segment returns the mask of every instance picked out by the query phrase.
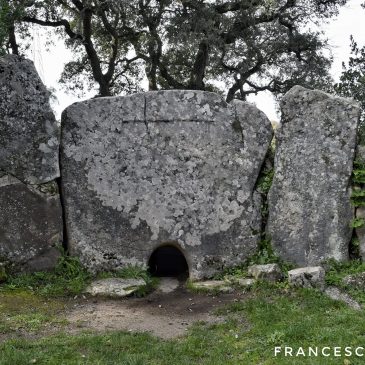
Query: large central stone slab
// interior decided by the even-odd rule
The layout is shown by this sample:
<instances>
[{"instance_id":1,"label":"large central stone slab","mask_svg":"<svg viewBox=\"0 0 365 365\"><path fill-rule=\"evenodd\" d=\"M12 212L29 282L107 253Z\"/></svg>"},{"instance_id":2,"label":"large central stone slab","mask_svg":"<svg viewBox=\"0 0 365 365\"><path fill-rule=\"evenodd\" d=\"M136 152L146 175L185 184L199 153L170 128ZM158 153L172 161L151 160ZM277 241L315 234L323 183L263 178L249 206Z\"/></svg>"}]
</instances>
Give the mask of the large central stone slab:
<instances>
[{"instance_id":1,"label":"large central stone slab","mask_svg":"<svg viewBox=\"0 0 365 365\"><path fill-rule=\"evenodd\" d=\"M236 265L255 252L258 243L261 220L259 198L253 190L272 135L271 126L265 115L252 105L242 102L227 104L217 94L198 91L164 91L139 94L126 97L101 98L75 104L64 110L62 124L61 159L62 182L68 239L72 253L79 256L84 265L94 270L118 268L128 264L146 265L154 249L165 244L171 244L179 247L186 257L192 279L210 276L224 267Z\"/></svg>"}]
</instances>

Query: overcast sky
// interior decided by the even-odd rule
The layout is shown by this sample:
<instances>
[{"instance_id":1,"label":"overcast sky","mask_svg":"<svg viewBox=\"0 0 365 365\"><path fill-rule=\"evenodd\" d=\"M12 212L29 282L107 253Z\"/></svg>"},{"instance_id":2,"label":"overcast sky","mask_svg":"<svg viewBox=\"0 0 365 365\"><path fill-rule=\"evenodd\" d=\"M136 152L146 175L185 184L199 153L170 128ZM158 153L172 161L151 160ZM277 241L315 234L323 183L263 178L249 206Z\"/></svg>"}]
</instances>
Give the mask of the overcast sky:
<instances>
[{"instance_id":1,"label":"overcast sky","mask_svg":"<svg viewBox=\"0 0 365 365\"><path fill-rule=\"evenodd\" d=\"M333 19L329 24L325 24L323 28L331 46L334 58L333 65L331 71L333 76L336 81L338 80L342 70L342 62L348 60L350 47L350 35L352 34L359 45L365 45L365 33L364 29L365 21L365 9L361 8L361 4L365 0L350 0L346 6L341 8L339 16ZM53 105L58 118L64 108L76 101L81 100L71 94L68 94L57 84L64 64L72 58L71 53L66 49L61 41L57 42L56 46L52 47L47 52L44 42L44 37L42 37L42 30L38 31L34 30L35 40L27 55L35 62L38 71L47 87L55 88L58 102ZM266 113L270 120L278 120L273 97L268 93L261 93L257 96L251 96L249 101L253 102L262 110Z\"/></svg>"}]
</instances>

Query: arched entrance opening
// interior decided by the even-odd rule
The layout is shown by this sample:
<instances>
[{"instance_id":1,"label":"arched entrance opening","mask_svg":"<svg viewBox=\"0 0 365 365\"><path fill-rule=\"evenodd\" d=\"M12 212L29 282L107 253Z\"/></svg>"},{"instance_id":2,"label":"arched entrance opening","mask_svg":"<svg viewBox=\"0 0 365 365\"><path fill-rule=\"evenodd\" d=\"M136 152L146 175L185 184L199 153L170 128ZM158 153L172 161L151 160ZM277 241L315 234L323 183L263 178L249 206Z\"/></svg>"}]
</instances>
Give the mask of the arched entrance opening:
<instances>
[{"instance_id":1,"label":"arched entrance opening","mask_svg":"<svg viewBox=\"0 0 365 365\"><path fill-rule=\"evenodd\" d=\"M154 251L150 257L148 264L149 268L149 272L154 276L163 277L176 277L180 279L185 279L189 277L189 268L186 260L184 255L181 250L176 247L172 245L165 245L160 247L159 247Z\"/></svg>"}]
</instances>

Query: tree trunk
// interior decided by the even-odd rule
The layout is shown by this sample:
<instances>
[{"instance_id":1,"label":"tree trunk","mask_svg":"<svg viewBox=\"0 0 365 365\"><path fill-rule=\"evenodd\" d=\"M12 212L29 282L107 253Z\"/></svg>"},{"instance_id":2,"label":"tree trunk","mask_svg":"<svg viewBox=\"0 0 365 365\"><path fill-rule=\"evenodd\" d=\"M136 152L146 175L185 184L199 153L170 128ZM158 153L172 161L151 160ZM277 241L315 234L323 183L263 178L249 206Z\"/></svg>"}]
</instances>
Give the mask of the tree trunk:
<instances>
[{"instance_id":1,"label":"tree trunk","mask_svg":"<svg viewBox=\"0 0 365 365\"><path fill-rule=\"evenodd\" d=\"M203 40L199 45L199 49L196 56L193 68L191 75L189 86L190 89L199 90L204 90L205 88L204 80L206 68L208 63L209 47L207 41Z\"/></svg>"},{"instance_id":2,"label":"tree trunk","mask_svg":"<svg viewBox=\"0 0 365 365\"><path fill-rule=\"evenodd\" d=\"M97 96L103 97L108 96L112 96L110 89L110 87L109 83L103 82L98 82L99 84L99 95Z\"/></svg>"},{"instance_id":3,"label":"tree trunk","mask_svg":"<svg viewBox=\"0 0 365 365\"><path fill-rule=\"evenodd\" d=\"M236 93L240 88L240 86L238 82L236 82L236 83L232 85L227 94L226 101L228 103L232 101L233 100Z\"/></svg>"},{"instance_id":4,"label":"tree trunk","mask_svg":"<svg viewBox=\"0 0 365 365\"><path fill-rule=\"evenodd\" d=\"M19 55L19 48L16 39L15 31L15 27L14 24L11 24L8 29L9 35L9 45L11 49L13 54Z\"/></svg>"}]
</instances>

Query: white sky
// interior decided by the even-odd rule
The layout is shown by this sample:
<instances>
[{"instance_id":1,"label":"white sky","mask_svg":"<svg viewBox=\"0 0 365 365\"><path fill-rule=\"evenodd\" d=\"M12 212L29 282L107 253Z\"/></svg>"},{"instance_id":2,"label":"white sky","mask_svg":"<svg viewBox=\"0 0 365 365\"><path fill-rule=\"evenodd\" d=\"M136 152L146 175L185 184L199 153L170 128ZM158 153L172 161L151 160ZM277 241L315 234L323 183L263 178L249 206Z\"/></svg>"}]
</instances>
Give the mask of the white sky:
<instances>
[{"instance_id":1,"label":"white sky","mask_svg":"<svg viewBox=\"0 0 365 365\"><path fill-rule=\"evenodd\" d=\"M342 71L342 62L347 62L350 50L350 35L352 34L359 46L365 45L365 9L361 8L361 4L365 0L350 0L346 6L341 8L339 16L331 20L329 24L325 24L323 28L332 48L334 60L331 72L337 82ZM57 41L56 45L46 50L45 43L40 34L35 40L28 54L29 58L33 59L40 74L46 86L55 89L58 102L53 104L57 117L69 104L81 100L71 94L67 94L58 84L59 78L65 63L72 59L72 54L65 47L61 41ZM264 111L270 120L279 120L275 107L275 103L272 96L268 91L255 96L251 96L249 100L257 105L258 108ZM91 93L88 97L94 96Z\"/></svg>"}]
</instances>

